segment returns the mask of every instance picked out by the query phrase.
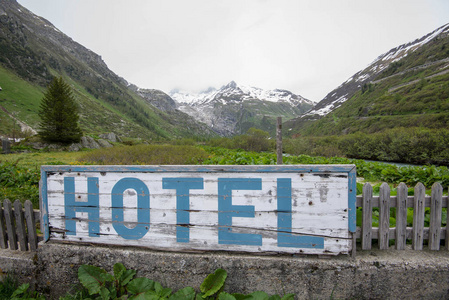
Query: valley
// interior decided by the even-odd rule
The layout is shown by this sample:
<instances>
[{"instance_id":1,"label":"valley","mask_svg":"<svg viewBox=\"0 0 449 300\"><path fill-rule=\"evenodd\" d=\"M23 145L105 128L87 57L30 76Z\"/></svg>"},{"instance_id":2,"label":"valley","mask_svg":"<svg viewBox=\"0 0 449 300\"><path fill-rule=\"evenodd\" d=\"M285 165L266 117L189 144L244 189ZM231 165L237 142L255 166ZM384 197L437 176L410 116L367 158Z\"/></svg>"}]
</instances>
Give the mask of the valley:
<instances>
[{"instance_id":1,"label":"valley","mask_svg":"<svg viewBox=\"0 0 449 300\"><path fill-rule=\"evenodd\" d=\"M119 136L151 143L158 143L182 139L191 139L198 143L223 137L218 144L231 143L232 139L255 129L267 132L269 138L275 137L275 122L277 117L283 117L283 132L289 153L328 156L338 156L409 163L449 165L449 154L445 147L449 140L448 124L449 120L449 24L411 42L394 48L378 57L364 69L356 73L316 103L284 89L265 90L255 87L241 85L232 81L218 88L210 87L201 92L171 91L167 93L158 89L142 89L111 71L100 56L71 39L46 20L33 14L14 0L1 0L0 12L0 104L4 109L0 110L0 133L1 137L28 136L38 129L40 120L38 113L40 101L47 85L53 76L60 76L71 86L79 108L80 126L86 136L95 137L111 131Z\"/></svg>"}]
</instances>

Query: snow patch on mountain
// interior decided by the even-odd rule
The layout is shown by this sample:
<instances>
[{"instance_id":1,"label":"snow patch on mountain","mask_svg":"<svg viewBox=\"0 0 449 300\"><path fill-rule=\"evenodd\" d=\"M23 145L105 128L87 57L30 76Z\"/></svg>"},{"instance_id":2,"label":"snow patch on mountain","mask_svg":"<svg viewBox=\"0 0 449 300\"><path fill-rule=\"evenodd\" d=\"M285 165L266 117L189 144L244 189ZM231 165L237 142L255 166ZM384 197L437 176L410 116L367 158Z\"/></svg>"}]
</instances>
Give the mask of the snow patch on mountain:
<instances>
[{"instance_id":1,"label":"snow patch on mountain","mask_svg":"<svg viewBox=\"0 0 449 300\"><path fill-rule=\"evenodd\" d=\"M174 100L181 104L195 105L208 103L212 101L220 101L223 105L228 101L236 101L255 100L253 99L275 102L284 101L296 106L299 102L303 103L314 104L311 100L306 99L299 95L294 94L289 91L280 89L266 90L260 88L242 85L239 85L233 81L221 87L220 89L210 88L204 91L197 93L179 90L172 90L169 94Z\"/></svg>"},{"instance_id":2,"label":"snow patch on mountain","mask_svg":"<svg viewBox=\"0 0 449 300\"><path fill-rule=\"evenodd\" d=\"M316 110L312 110L305 114L304 116L310 116L315 115L324 116L328 114L330 112L336 109L342 105L347 99L348 101L348 94L345 94L333 102L321 108Z\"/></svg>"}]
</instances>

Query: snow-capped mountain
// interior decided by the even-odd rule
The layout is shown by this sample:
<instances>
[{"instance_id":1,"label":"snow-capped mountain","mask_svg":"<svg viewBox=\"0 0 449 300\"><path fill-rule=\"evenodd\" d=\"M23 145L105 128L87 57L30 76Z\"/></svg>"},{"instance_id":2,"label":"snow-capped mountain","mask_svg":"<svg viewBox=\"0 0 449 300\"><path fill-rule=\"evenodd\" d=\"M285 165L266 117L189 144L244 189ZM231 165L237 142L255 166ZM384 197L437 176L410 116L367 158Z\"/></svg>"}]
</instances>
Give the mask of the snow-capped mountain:
<instances>
[{"instance_id":1,"label":"snow-capped mountain","mask_svg":"<svg viewBox=\"0 0 449 300\"><path fill-rule=\"evenodd\" d=\"M340 107L345 101L349 99L366 84L373 83L377 83L376 78L393 63L397 62L412 52L415 51L440 35L449 32L449 23L432 32L412 42L396 47L381 55L364 69L358 72L348 79L338 87L332 91L323 99L319 103L314 106L312 110L302 116L305 118L319 118Z\"/></svg>"},{"instance_id":2,"label":"snow-capped mountain","mask_svg":"<svg viewBox=\"0 0 449 300\"><path fill-rule=\"evenodd\" d=\"M273 131L275 127L275 121L278 116L282 117L286 120L297 117L312 107L314 103L309 100L285 90L276 89L274 90L265 90L258 88L239 85L233 81L228 84L223 86L219 89L211 88L199 93L190 93L173 89L169 94L178 104L178 109L209 125L213 130L222 135L228 136L229 135L245 133L249 128L254 127L269 131Z\"/></svg>"},{"instance_id":3,"label":"snow-capped mountain","mask_svg":"<svg viewBox=\"0 0 449 300\"><path fill-rule=\"evenodd\" d=\"M260 88L240 85L233 81L223 86L218 90L212 87L198 93L193 93L177 90L172 90L169 94L177 103L192 104L205 103L213 101L236 101L253 100L255 99L276 102L282 101L289 102L293 105L297 105L303 103L313 105L313 102L298 95L291 93L290 91L278 89L272 90L265 90Z\"/></svg>"}]
</instances>

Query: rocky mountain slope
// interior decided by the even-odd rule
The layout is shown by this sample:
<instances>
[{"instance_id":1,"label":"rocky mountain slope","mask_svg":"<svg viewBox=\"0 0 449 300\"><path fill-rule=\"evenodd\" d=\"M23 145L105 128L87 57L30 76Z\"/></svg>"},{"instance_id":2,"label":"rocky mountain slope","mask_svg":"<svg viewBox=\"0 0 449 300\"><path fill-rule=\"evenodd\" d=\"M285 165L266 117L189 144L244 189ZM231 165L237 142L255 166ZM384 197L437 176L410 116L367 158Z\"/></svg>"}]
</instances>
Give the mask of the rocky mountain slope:
<instances>
[{"instance_id":1,"label":"rocky mountain slope","mask_svg":"<svg viewBox=\"0 0 449 300\"><path fill-rule=\"evenodd\" d=\"M291 135L322 135L345 134L359 131L374 132L396 127L422 126L433 128L444 127L449 119L445 112L448 103L449 41L449 23L424 36L412 42L397 47L381 55L366 68L358 72L331 92L311 110L302 116L290 121L285 124Z\"/></svg>"},{"instance_id":2,"label":"rocky mountain slope","mask_svg":"<svg viewBox=\"0 0 449 300\"><path fill-rule=\"evenodd\" d=\"M219 89L211 88L203 92L195 94L175 90L170 93L171 97L178 103L178 108L198 120L208 125L216 132L221 135L226 136L245 133L249 128L253 127L272 132L274 131L277 117L282 117L286 120L296 117L302 114L313 106L313 102L302 97L285 90L263 90L263 89L239 85L233 81L228 84L223 86Z\"/></svg>"},{"instance_id":3,"label":"rocky mountain slope","mask_svg":"<svg viewBox=\"0 0 449 300\"><path fill-rule=\"evenodd\" d=\"M100 56L79 44L53 26L50 22L34 14L13 0L0 0L0 85L2 89L0 93L0 118L2 122L0 134L9 135L16 126L13 116L36 130L39 121L38 112L40 100L47 85L54 76L62 76L72 87L80 108L81 126L86 133L95 134L113 131L120 135L150 139L162 139L185 136L202 136L214 133L182 112L168 113L157 106L162 92L154 91L145 95L136 91L128 82L111 71Z\"/></svg>"}]
</instances>

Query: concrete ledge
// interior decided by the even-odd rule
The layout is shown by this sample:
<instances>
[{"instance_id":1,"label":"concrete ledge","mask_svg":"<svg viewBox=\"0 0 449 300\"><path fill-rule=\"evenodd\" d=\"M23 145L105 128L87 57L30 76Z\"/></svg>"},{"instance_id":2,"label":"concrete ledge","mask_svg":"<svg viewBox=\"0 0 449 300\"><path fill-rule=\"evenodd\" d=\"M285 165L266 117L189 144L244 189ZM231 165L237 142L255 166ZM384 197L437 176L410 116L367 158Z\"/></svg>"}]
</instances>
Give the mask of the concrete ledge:
<instances>
[{"instance_id":1,"label":"concrete ledge","mask_svg":"<svg viewBox=\"0 0 449 300\"><path fill-rule=\"evenodd\" d=\"M30 287L34 287L36 282L37 266L37 252L16 251L7 249L0 249L0 280L3 280L4 276L10 275L14 276L20 283L30 283Z\"/></svg>"},{"instance_id":2,"label":"concrete ledge","mask_svg":"<svg viewBox=\"0 0 449 300\"><path fill-rule=\"evenodd\" d=\"M449 299L449 251L416 251L408 250L358 251L355 259L345 256L322 258L311 256L303 257L281 256L262 256L214 253L200 254L160 252L139 248L78 245L51 242L40 244L38 251L38 287L53 299L65 294L67 290L77 283L77 268L83 264L90 264L105 268L110 273L115 262L121 262L129 269L138 269L137 276L144 276L160 282L164 286L177 290L186 286L191 286L197 289L206 276L220 267L228 271L225 291L247 293L259 290L272 294L296 293L298 299L368 299Z\"/></svg>"}]
</instances>

